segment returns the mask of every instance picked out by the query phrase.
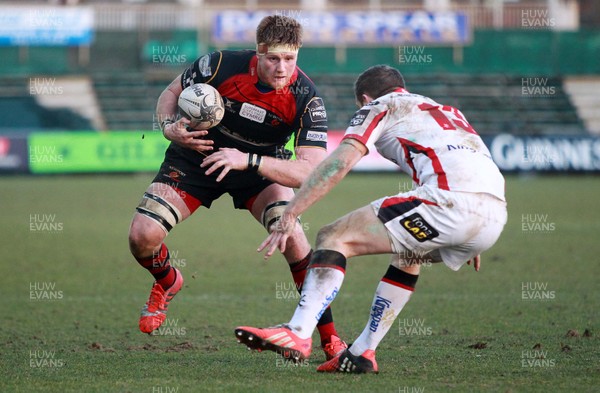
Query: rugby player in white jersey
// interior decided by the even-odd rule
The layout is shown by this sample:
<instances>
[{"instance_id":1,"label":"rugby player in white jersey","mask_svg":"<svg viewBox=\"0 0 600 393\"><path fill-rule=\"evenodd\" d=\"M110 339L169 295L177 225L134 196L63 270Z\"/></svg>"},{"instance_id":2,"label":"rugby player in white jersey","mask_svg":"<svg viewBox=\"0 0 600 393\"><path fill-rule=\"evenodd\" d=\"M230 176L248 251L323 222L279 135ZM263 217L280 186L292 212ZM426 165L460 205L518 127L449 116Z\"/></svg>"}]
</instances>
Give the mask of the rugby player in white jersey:
<instances>
[{"instance_id":1,"label":"rugby player in white jersey","mask_svg":"<svg viewBox=\"0 0 600 393\"><path fill-rule=\"evenodd\" d=\"M319 231L300 300L292 319L287 323L270 328L237 327L235 331L236 337L250 348L274 350L289 359L302 360L310 356L312 344L311 337L320 316L337 295L344 279L347 257L371 254L393 254L390 266L377 287L365 329L348 349L318 367L317 371L359 373L378 372L375 350L414 291L422 263L442 262L453 270L458 270L463 264L472 262L477 271L480 267L480 255L495 243L503 230L507 216L503 177L482 140L458 109L438 103L429 98L407 92L401 72L387 65L377 65L368 69L359 76L354 87L356 99L361 108L356 112L339 147L315 169L286 208L276 228L260 246L259 251L266 250L265 258L269 257L278 249L283 252L299 216L334 187L364 155L374 148L385 158L395 163L413 178L414 187L412 191L379 199L342 217Z\"/></svg>"}]
</instances>

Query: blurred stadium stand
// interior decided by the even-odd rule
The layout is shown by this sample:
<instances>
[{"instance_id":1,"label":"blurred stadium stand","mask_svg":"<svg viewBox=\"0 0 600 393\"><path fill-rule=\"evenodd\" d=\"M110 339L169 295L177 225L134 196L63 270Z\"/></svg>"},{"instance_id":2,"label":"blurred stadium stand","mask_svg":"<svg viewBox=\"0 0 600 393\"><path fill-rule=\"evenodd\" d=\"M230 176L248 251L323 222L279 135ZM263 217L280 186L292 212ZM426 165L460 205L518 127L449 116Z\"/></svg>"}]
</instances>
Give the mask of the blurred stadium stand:
<instances>
[{"instance_id":1,"label":"blurred stadium stand","mask_svg":"<svg viewBox=\"0 0 600 393\"><path fill-rule=\"evenodd\" d=\"M284 2L256 0L65 0L20 2L0 0L0 5L50 4L87 5L95 8L95 43L89 48L0 48L0 72L3 91L0 95L0 111L7 114L2 131L7 127L67 129L145 130L155 128L154 107L161 90L199 54L215 49L209 39L212 13L229 8L285 10L315 7L327 10L410 10L438 7L446 2L442 0L409 0L399 5L396 0L332 0L311 2L303 0ZM572 1L544 0L512 1L504 3L480 0L456 0L448 2L448 9L465 11L476 31L472 45L460 49L450 47L426 49L434 56L436 65L416 70L397 63L398 48L347 48L345 64L337 63L337 48L305 47L301 53L301 62L307 58L320 60L303 67L315 82L327 105L331 129L344 129L355 108L352 85L357 73L368 65L384 62L395 64L405 73L408 89L461 109L480 134L507 132L518 134L586 134L586 129L599 132L593 113L597 112L598 104L593 98L574 100L575 95L594 96L593 89L567 82L572 74L585 74L599 66L566 53L564 48L571 49L573 55L586 50L597 50L597 32L559 33L547 30L533 33L522 27L522 11L547 10L550 3L558 3L567 10L580 7L580 26L597 28L600 24L599 2L588 0ZM90 80L97 99L85 105L96 105L100 113L82 114L82 110L42 108L38 99L30 94L23 73L45 75L83 75ZM153 47L162 46L177 46L187 57L186 63L168 65L151 63ZM522 94L523 78L547 76L546 84L554 88L552 95L532 97ZM501 56L504 51L515 49L523 57ZM457 53L464 58L465 64L457 67L454 57ZM478 57L487 58L488 64ZM202 4L194 8L189 4Z\"/></svg>"},{"instance_id":2,"label":"blurred stadium stand","mask_svg":"<svg viewBox=\"0 0 600 393\"><path fill-rule=\"evenodd\" d=\"M122 73L100 73L94 74L93 80L101 109L108 129L117 130L158 130L154 112L157 100L161 92L172 80L165 77L158 78L145 77L144 72L126 72Z\"/></svg>"},{"instance_id":3,"label":"blurred stadium stand","mask_svg":"<svg viewBox=\"0 0 600 393\"><path fill-rule=\"evenodd\" d=\"M551 95L533 97L522 94L522 78L497 75L442 74L438 75L415 74L406 77L407 87L411 92L428 96L441 103L454 106L463 111L475 129L483 135L503 132L532 135L584 135L587 131L563 87L563 82L560 78L548 79L547 84L553 87ZM157 76L150 73L130 72L94 74L95 87L108 129L121 130L140 130L155 129L154 118L154 108L158 97L166 85L172 80L164 75ZM327 105L330 129L345 129L349 120L356 109L353 91L354 74L319 74L312 77Z\"/></svg>"},{"instance_id":4,"label":"blurred stadium stand","mask_svg":"<svg viewBox=\"0 0 600 393\"><path fill-rule=\"evenodd\" d=\"M551 95L533 97L522 94L523 83L522 78L503 75L494 75L442 74L438 75L422 74L406 75L407 89L413 93L427 96L443 104L454 106L462 111L475 129L482 135L506 132L514 134L541 135L559 134L564 135L585 135L586 130L576 111L564 89L560 78L548 79L546 85L554 87ZM356 75L328 75L313 78L325 100L332 129L344 129L355 108L352 84Z\"/></svg>"},{"instance_id":5,"label":"blurred stadium stand","mask_svg":"<svg viewBox=\"0 0 600 393\"><path fill-rule=\"evenodd\" d=\"M571 77L566 77L564 83L564 88L568 93L576 107L579 116L585 124L587 130L596 135L600 135L600 77L596 76L583 76L581 77L573 76Z\"/></svg>"},{"instance_id":6,"label":"blurred stadium stand","mask_svg":"<svg viewBox=\"0 0 600 393\"><path fill-rule=\"evenodd\" d=\"M32 85L32 80L19 77L0 77L0 112L2 116L2 122L0 126L0 133L12 133L36 131L75 130L85 130L96 129L89 117L82 115L78 109L69 108L69 105L57 103L59 105L40 105L40 97L48 99L50 95L35 94L36 87ZM82 97L79 93L77 101L82 102Z\"/></svg>"}]
</instances>

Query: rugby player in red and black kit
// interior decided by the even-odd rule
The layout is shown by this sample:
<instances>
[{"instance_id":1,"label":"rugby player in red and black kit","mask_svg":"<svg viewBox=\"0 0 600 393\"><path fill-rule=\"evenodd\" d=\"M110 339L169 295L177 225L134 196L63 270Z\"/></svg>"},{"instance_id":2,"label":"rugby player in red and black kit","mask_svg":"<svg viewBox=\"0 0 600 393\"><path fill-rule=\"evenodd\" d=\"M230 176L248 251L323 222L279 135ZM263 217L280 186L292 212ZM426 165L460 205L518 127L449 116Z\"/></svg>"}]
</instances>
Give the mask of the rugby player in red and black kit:
<instances>
[{"instance_id":1,"label":"rugby player in red and black kit","mask_svg":"<svg viewBox=\"0 0 600 393\"><path fill-rule=\"evenodd\" d=\"M157 102L157 114L165 138L171 141L160 170L143 196L132 222L129 235L130 250L137 261L153 275L155 280L148 301L142 310L139 325L141 332L150 333L164 323L169 302L182 287L183 279L179 270L169 265L169 251L163 240L174 226L188 217L200 206L210 207L211 203L225 192L232 197L235 208L248 210L268 231L279 218L287 203L294 195L292 188L298 188L309 174L326 156L327 120L325 108L311 80L296 66L297 54L302 42L302 26L294 19L278 15L265 17L257 27L256 50L218 51L199 58L164 90ZM177 100L183 89L195 83L207 83L219 90L225 105L225 115L220 124L208 130L190 130L188 119L177 119ZM297 287L301 288L312 251L301 226L298 222L284 254ZM321 317L318 327L326 357L330 359L347 347L336 332L329 308ZM289 160L291 153L284 147L293 135L296 160Z\"/></svg>"}]
</instances>

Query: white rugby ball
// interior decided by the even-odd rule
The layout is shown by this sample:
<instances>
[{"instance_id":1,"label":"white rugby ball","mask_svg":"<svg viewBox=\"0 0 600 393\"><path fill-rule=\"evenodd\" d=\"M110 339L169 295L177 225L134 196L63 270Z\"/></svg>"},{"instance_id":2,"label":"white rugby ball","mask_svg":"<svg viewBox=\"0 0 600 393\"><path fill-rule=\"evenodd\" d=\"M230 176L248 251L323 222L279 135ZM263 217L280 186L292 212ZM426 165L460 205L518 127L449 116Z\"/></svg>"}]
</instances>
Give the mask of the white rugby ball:
<instances>
[{"instance_id":1,"label":"white rugby ball","mask_svg":"<svg viewBox=\"0 0 600 393\"><path fill-rule=\"evenodd\" d=\"M182 115L191 121L190 127L199 130L204 130L216 126L222 119L225 113L223 100L219 92L211 85L202 83L198 83L184 89L180 95L178 101L179 108Z\"/></svg>"}]
</instances>

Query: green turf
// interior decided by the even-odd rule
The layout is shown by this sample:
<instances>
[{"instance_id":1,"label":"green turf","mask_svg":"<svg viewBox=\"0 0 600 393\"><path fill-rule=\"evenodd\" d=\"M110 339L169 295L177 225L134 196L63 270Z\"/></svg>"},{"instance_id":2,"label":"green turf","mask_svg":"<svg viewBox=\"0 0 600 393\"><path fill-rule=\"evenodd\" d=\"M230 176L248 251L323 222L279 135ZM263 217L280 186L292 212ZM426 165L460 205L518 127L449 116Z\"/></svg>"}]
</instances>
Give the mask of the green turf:
<instances>
[{"instance_id":1,"label":"green turf","mask_svg":"<svg viewBox=\"0 0 600 393\"><path fill-rule=\"evenodd\" d=\"M380 375L357 376L316 374L315 369L324 356L316 346L310 361L294 367L284 364L272 353L249 352L234 339L233 328L241 324L263 326L287 321L296 306L289 273L280 254L266 262L254 251L265 235L245 211L232 211L230 198L223 197L209 210L204 209L175 229L166 241L186 278L185 288L171 304L168 327L162 336L148 336L137 331L138 312L147 298L152 279L129 255L127 243L128 224L135 206L152 175L129 176L0 177L2 259L1 266L2 322L0 326L0 391L113 392L193 392L197 391L250 392L406 392L485 391L500 392L597 391L600 381L599 269L600 241L600 177L512 177L508 178L509 221L497 245L484 255L482 272L476 273L469 266L456 273L443 266L424 267L415 294L377 351ZM344 287L333 305L339 332L348 340L355 339L365 324L374 289L387 267L388 256L360 257L349 262ZM406 190L407 178L394 175L351 175L335 191L302 217L312 243L320 226L377 197ZM532 231L524 231L524 216L536 218ZM530 296L548 299L523 299L523 285L533 286Z\"/></svg>"}]
</instances>

